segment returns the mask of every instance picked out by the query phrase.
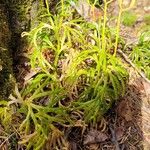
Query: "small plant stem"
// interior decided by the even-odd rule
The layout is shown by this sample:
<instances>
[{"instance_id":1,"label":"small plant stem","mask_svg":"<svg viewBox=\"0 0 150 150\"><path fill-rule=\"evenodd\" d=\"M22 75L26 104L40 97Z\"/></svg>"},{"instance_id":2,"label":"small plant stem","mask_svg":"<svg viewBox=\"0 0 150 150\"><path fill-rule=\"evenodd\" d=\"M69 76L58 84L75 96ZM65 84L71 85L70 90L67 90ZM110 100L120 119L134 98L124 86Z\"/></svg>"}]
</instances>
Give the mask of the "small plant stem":
<instances>
[{"instance_id":1,"label":"small plant stem","mask_svg":"<svg viewBox=\"0 0 150 150\"><path fill-rule=\"evenodd\" d=\"M107 13L107 4L106 0L104 0L104 18L103 22L102 35L102 53L104 62L103 67L104 71L106 68L106 34L105 36L106 27Z\"/></svg>"},{"instance_id":2,"label":"small plant stem","mask_svg":"<svg viewBox=\"0 0 150 150\"><path fill-rule=\"evenodd\" d=\"M58 61L61 47L60 44L60 40L58 36L57 40L58 40L57 50L55 56L56 54L54 62L54 66L57 68Z\"/></svg>"},{"instance_id":3,"label":"small plant stem","mask_svg":"<svg viewBox=\"0 0 150 150\"><path fill-rule=\"evenodd\" d=\"M64 13L64 0L61 0L62 12L63 15Z\"/></svg>"},{"instance_id":4,"label":"small plant stem","mask_svg":"<svg viewBox=\"0 0 150 150\"><path fill-rule=\"evenodd\" d=\"M59 60L59 55L57 54L56 53L54 64L54 65L57 69L58 58Z\"/></svg>"},{"instance_id":5,"label":"small plant stem","mask_svg":"<svg viewBox=\"0 0 150 150\"><path fill-rule=\"evenodd\" d=\"M117 21L117 28L115 42L115 47L113 56L117 56L116 55L118 44L119 36L120 28L120 24L121 20L122 10L120 10L119 13Z\"/></svg>"},{"instance_id":6,"label":"small plant stem","mask_svg":"<svg viewBox=\"0 0 150 150\"><path fill-rule=\"evenodd\" d=\"M103 22L102 35L102 50L104 50L105 52L106 42L105 35L106 25L107 11L107 5L106 0L104 0L104 18Z\"/></svg>"},{"instance_id":7,"label":"small plant stem","mask_svg":"<svg viewBox=\"0 0 150 150\"><path fill-rule=\"evenodd\" d=\"M45 0L46 7L48 15L49 13L50 15L49 7L48 0Z\"/></svg>"},{"instance_id":8,"label":"small plant stem","mask_svg":"<svg viewBox=\"0 0 150 150\"><path fill-rule=\"evenodd\" d=\"M106 46L106 40L105 33L106 29L107 15L107 10L108 4L109 4L113 1L111 0L107 2L108 1L104 0L104 18L103 22L102 35L102 50L106 51L105 50Z\"/></svg>"},{"instance_id":9,"label":"small plant stem","mask_svg":"<svg viewBox=\"0 0 150 150\"><path fill-rule=\"evenodd\" d=\"M128 8L123 8L122 6L123 0L118 0L119 6L119 12L117 22L117 27L115 28L117 28L115 41L115 45L114 52L113 56L116 56L118 44L119 36L120 28L121 18L122 12L123 12L130 9L134 6L135 2L135 0L131 0L130 4Z\"/></svg>"}]
</instances>

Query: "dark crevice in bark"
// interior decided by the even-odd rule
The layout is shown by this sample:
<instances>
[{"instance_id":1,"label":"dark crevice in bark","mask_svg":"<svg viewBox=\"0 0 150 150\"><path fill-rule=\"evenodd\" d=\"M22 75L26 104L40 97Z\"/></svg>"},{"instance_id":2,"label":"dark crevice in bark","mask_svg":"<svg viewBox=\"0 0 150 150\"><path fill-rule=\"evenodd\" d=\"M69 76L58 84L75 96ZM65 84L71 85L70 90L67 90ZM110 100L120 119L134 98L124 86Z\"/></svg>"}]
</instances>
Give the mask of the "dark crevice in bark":
<instances>
[{"instance_id":1,"label":"dark crevice in bark","mask_svg":"<svg viewBox=\"0 0 150 150\"><path fill-rule=\"evenodd\" d=\"M17 66L21 65L21 60L22 62L21 56L24 51L27 44L27 40L26 39L21 37L21 33L24 31L29 31L30 27L30 21L27 17L28 14L26 13L25 12L26 7L23 5L26 5L26 3L20 3L16 1L17 2L11 3L12 2L6 3L6 4L9 14L8 18L9 22L9 26L12 33L11 42L11 49L13 53L13 68L15 77L17 78L19 71ZM16 4L18 3L18 5Z\"/></svg>"},{"instance_id":2,"label":"dark crevice in bark","mask_svg":"<svg viewBox=\"0 0 150 150\"><path fill-rule=\"evenodd\" d=\"M8 11L5 4L1 2L0 5L0 57L2 69L0 72L0 100L3 99L7 99L12 90L13 84L11 76L13 75L12 62L12 52L10 47L11 43L11 32L8 23Z\"/></svg>"}]
</instances>

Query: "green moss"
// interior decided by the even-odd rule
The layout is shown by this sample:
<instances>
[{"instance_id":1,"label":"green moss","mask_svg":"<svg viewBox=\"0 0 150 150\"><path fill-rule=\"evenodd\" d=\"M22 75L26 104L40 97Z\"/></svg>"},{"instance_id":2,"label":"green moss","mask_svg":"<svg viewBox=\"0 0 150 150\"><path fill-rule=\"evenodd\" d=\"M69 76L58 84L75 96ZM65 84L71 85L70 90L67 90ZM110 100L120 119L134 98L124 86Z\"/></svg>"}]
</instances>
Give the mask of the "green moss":
<instances>
[{"instance_id":1,"label":"green moss","mask_svg":"<svg viewBox=\"0 0 150 150\"><path fill-rule=\"evenodd\" d=\"M150 14L148 14L144 16L144 22L148 25L150 25Z\"/></svg>"},{"instance_id":2,"label":"green moss","mask_svg":"<svg viewBox=\"0 0 150 150\"><path fill-rule=\"evenodd\" d=\"M123 25L128 26L132 26L136 23L137 17L135 13L128 11L127 11L123 13L122 16L122 21Z\"/></svg>"},{"instance_id":3,"label":"green moss","mask_svg":"<svg viewBox=\"0 0 150 150\"><path fill-rule=\"evenodd\" d=\"M2 48L0 48L0 58L2 61L1 60L2 70L0 72L0 96L1 99L4 98L8 97L10 93L12 90L12 85L11 81L12 71L13 73L12 68L12 59L9 54L8 50L2 50Z\"/></svg>"},{"instance_id":4,"label":"green moss","mask_svg":"<svg viewBox=\"0 0 150 150\"><path fill-rule=\"evenodd\" d=\"M0 5L0 99L3 99L8 97L11 91L12 87L11 81L10 80L10 76L11 76L13 71L12 68L12 59L11 52L9 46L10 48L11 35L11 31L9 30L7 14L5 9L4 5Z\"/></svg>"}]
</instances>

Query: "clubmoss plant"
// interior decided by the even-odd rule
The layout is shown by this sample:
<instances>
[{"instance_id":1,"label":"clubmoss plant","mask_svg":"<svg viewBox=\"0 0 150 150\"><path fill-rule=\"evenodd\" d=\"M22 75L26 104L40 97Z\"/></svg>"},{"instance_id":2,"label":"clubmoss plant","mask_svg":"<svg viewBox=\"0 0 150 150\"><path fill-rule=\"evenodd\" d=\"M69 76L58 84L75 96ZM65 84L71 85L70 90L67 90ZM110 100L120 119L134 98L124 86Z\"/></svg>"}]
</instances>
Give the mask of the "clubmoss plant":
<instances>
[{"instance_id":1,"label":"clubmoss plant","mask_svg":"<svg viewBox=\"0 0 150 150\"><path fill-rule=\"evenodd\" d=\"M92 113L89 113L87 117L85 112L85 116L87 122L91 120L96 120L97 116L99 112L103 113L110 108L110 104L107 108L107 103L112 102L120 96L120 92L122 91L122 95L125 91L126 79L127 75L125 70L119 58L115 58L116 48L114 52L114 56L111 55L109 49L118 44L119 31L119 23L118 23L117 27L116 40L115 42L112 41L112 37L108 34L107 30L109 30L106 25L107 11L107 6L111 1L108 2L104 1L104 17L99 19L99 23L87 22L81 19L73 19L70 10L70 6L65 7L64 2L65 1L61 1L62 10L60 14L55 15L51 16L49 11L48 22L44 22L30 32L23 35L29 35L31 39L32 47L32 51L30 57L31 67L33 68L40 67L42 71L46 73L54 76L56 80L60 82L59 86L66 90L66 96L73 100L73 106L74 102L80 106L76 108L82 109L80 102L85 101L93 102L95 107L97 105L97 111L91 110ZM44 53L49 53L49 60L45 58ZM89 112L88 106L85 111ZM117 22L120 22L120 18L119 17ZM111 47L109 44L106 43L111 43ZM72 99L76 96L75 100ZM105 108L102 111L101 108Z\"/></svg>"},{"instance_id":2,"label":"clubmoss plant","mask_svg":"<svg viewBox=\"0 0 150 150\"><path fill-rule=\"evenodd\" d=\"M150 79L150 29L147 31L143 31L145 32L141 33L138 44L134 47L132 53L131 52L130 57L132 60L141 71L145 73L148 79Z\"/></svg>"},{"instance_id":3,"label":"clubmoss plant","mask_svg":"<svg viewBox=\"0 0 150 150\"><path fill-rule=\"evenodd\" d=\"M150 25L150 15L148 14L144 16L144 22L148 25Z\"/></svg>"},{"instance_id":4,"label":"clubmoss plant","mask_svg":"<svg viewBox=\"0 0 150 150\"><path fill-rule=\"evenodd\" d=\"M67 114L68 109L60 105L61 106L56 106L57 103L62 99L63 99L65 92L60 88L55 88L53 87L55 83L54 79L50 76L46 74L40 74L32 80L25 89L23 89L20 93L18 90L17 86L16 86L14 95L10 95L11 102L10 100L11 105L14 104L20 105L16 113L22 114L23 118L18 130L22 138L19 144L26 144L27 142L27 149L31 149L31 147L32 147L37 150L42 148L45 143L45 142L48 138L50 132L53 134L56 130L60 130L56 127L55 128L55 123L64 126L67 122L67 126L68 125L73 123L73 120L70 119L68 112ZM55 89L51 90L47 87L50 86L54 88Z\"/></svg>"}]
</instances>

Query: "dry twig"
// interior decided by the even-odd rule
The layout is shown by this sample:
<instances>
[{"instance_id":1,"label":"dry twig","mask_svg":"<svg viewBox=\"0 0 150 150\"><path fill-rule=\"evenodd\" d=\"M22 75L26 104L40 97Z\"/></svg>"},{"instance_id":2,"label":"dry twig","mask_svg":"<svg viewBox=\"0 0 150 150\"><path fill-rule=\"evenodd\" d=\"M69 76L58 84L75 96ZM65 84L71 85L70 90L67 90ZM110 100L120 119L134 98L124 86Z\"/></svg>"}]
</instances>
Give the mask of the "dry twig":
<instances>
[{"instance_id":1,"label":"dry twig","mask_svg":"<svg viewBox=\"0 0 150 150\"><path fill-rule=\"evenodd\" d=\"M126 62L130 64L137 72L144 80L150 84L150 80L146 77L144 73L139 70L135 65L135 64L132 63L132 62L125 53L124 53L119 49L118 48L117 52L122 55L122 56Z\"/></svg>"}]
</instances>

